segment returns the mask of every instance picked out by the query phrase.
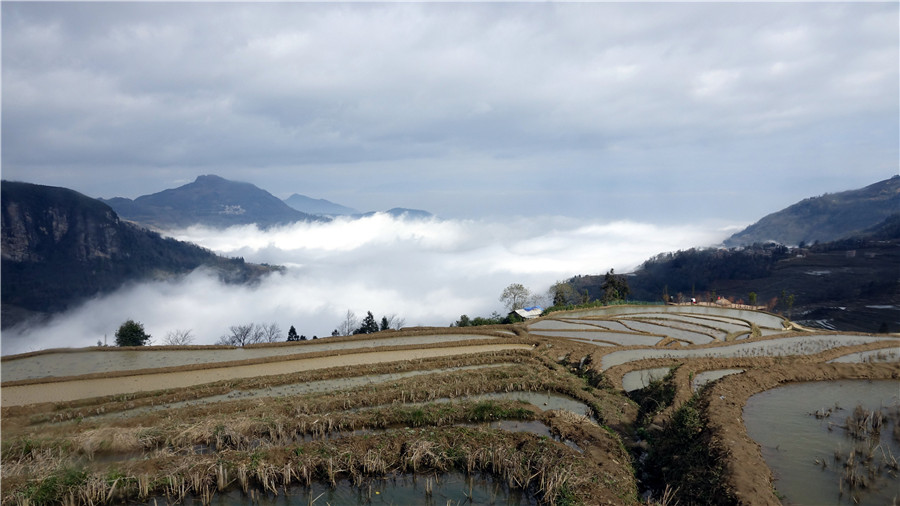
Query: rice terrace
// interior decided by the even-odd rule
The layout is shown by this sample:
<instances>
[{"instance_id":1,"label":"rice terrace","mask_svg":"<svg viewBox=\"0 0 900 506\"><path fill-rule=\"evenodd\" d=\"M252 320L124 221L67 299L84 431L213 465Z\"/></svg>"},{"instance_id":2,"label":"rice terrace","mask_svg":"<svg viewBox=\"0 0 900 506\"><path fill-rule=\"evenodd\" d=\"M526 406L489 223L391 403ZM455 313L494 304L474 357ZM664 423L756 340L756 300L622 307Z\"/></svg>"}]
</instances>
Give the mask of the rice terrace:
<instances>
[{"instance_id":1,"label":"rice terrace","mask_svg":"<svg viewBox=\"0 0 900 506\"><path fill-rule=\"evenodd\" d=\"M519 324L461 328L412 328L369 335L261 345L59 349L2 357L2 504L234 504L251 502L261 504L781 504L824 500L838 504L897 504L900 449L900 349L897 336L808 331L773 313L708 305L623 305L557 311ZM825 385L817 397L809 393L787 394L777 419L793 417L800 423L766 431L778 421L768 412L755 436L745 421L759 418L757 398L795 385ZM810 437L804 431L826 434L826 448L787 471L778 467L781 448ZM825 499L803 498L810 489Z\"/></svg>"}]
</instances>

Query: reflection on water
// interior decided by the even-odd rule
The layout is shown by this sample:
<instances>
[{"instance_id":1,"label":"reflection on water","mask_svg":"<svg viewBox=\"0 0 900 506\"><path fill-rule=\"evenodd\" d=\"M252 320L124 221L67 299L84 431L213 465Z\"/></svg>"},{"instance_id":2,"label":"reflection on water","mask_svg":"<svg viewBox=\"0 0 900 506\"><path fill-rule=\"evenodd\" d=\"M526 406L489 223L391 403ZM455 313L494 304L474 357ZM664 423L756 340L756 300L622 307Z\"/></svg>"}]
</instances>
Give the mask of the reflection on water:
<instances>
[{"instance_id":1,"label":"reflection on water","mask_svg":"<svg viewBox=\"0 0 900 506\"><path fill-rule=\"evenodd\" d=\"M731 368L727 369L723 369L703 371L695 375L691 382L692 391L696 392L699 389L708 383L729 375L736 374L744 372L744 369L736 368Z\"/></svg>"},{"instance_id":2,"label":"reflection on water","mask_svg":"<svg viewBox=\"0 0 900 506\"><path fill-rule=\"evenodd\" d=\"M253 504L264 506L291 505L297 506L310 504L321 505L418 505L435 506L456 505L489 505L506 506L537 505L537 501L522 490L514 489L488 475L466 475L457 471L445 474L412 475L404 474L370 480L359 485L352 484L347 480L338 480L335 487L320 483L313 483L310 487L300 486L290 486L285 489L279 489L278 495L256 491L246 494L236 489L214 495L210 504L217 506L231 506ZM169 502L166 497L156 497L146 502L134 504L163 505ZM188 496L183 504L200 504L199 499Z\"/></svg>"},{"instance_id":3,"label":"reflection on water","mask_svg":"<svg viewBox=\"0 0 900 506\"><path fill-rule=\"evenodd\" d=\"M643 369L629 372L623 375L622 380L623 389L627 392L631 392L637 390L647 387L652 381L663 379L670 371L670 367L661 367L657 368Z\"/></svg>"},{"instance_id":4,"label":"reflection on water","mask_svg":"<svg viewBox=\"0 0 900 506\"><path fill-rule=\"evenodd\" d=\"M842 380L791 384L760 393L750 398L745 406L743 414L749 436L759 443L763 457L775 476L775 488L783 496L785 504L812 505L843 505L847 504L886 505L900 497L900 481L896 468L890 468L891 457L900 460L900 446L895 431L900 400L900 381ZM858 403L868 410L879 410L888 417L877 436L870 434L868 439L853 439L844 428ZM866 486L851 488L844 478L851 467L866 474ZM871 460L864 461L871 453Z\"/></svg>"}]
</instances>

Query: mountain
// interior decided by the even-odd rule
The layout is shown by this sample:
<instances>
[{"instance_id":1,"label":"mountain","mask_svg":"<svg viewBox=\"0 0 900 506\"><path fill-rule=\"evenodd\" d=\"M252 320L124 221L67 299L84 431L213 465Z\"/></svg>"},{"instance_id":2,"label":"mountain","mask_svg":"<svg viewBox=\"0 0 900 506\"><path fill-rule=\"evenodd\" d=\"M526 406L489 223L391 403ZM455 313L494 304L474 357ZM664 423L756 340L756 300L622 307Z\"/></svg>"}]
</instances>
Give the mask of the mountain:
<instances>
[{"instance_id":1,"label":"mountain","mask_svg":"<svg viewBox=\"0 0 900 506\"><path fill-rule=\"evenodd\" d=\"M756 294L758 304L779 312L789 313L792 319L807 326L848 331L877 332L900 332L900 278L897 273L900 262L900 213L896 213L875 226L852 236L803 248L791 248L771 243L759 243L741 248L723 249L697 249L661 254L648 260L627 277L633 300L660 301L665 292L676 300L689 300L692 296L704 302L720 296L747 303L751 292ZM592 299L601 298L604 276L579 276L568 281L577 293L587 290ZM794 305L787 307L784 298L794 295Z\"/></svg>"},{"instance_id":2,"label":"mountain","mask_svg":"<svg viewBox=\"0 0 900 506\"><path fill-rule=\"evenodd\" d=\"M837 240L852 235L877 224L892 214L900 211L900 176L896 176L864 188L809 198L763 218L725 241L724 246L733 247L771 241L787 245L798 245L802 243L824 242Z\"/></svg>"},{"instance_id":3,"label":"mountain","mask_svg":"<svg viewBox=\"0 0 900 506\"><path fill-rule=\"evenodd\" d=\"M2 255L2 277L0 281L0 297L2 301L2 327L8 327L33 316L45 315L62 311L93 296L111 292L127 283L152 279L165 279L188 273L201 266L212 269L226 282L241 283L251 282L277 268L247 264L241 259L225 259L199 246L167 238L121 219L111 207L102 202L68 189L17 182L1 181L0 186L0 201L2 208L2 225L0 229L0 251Z\"/></svg>"},{"instance_id":4,"label":"mountain","mask_svg":"<svg viewBox=\"0 0 900 506\"><path fill-rule=\"evenodd\" d=\"M403 208L393 208L383 212L397 218L403 218L419 220L429 219L435 217L432 213L423 210ZM365 217L374 215L377 212L368 212L361 215L361 216Z\"/></svg>"},{"instance_id":5,"label":"mountain","mask_svg":"<svg viewBox=\"0 0 900 506\"><path fill-rule=\"evenodd\" d=\"M359 211L324 199L316 199L295 193L283 201L289 206L301 212L313 215L325 215L330 216L359 214Z\"/></svg>"},{"instance_id":6,"label":"mountain","mask_svg":"<svg viewBox=\"0 0 900 506\"><path fill-rule=\"evenodd\" d=\"M139 197L133 200L119 197L103 201L115 210L122 218L134 221L145 226L163 229L182 228L197 224L215 227L226 227L236 225L256 224L263 228L300 221L320 221L324 219L294 209L273 195L249 183L235 182L213 175L200 176L193 182L177 188Z\"/></svg>"}]
</instances>

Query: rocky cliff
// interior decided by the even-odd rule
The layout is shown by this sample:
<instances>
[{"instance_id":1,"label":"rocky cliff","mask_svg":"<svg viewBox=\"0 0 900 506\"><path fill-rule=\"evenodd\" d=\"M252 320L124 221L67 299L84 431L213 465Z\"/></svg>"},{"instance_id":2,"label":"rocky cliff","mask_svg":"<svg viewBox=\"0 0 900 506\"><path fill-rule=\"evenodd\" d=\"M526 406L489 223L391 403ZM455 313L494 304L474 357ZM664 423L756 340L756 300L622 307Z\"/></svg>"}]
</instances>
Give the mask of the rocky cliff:
<instances>
[{"instance_id":1,"label":"rocky cliff","mask_svg":"<svg viewBox=\"0 0 900 506\"><path fill-rule=\"evenodd\" d=\"M30 316L52 314L96 295L110 292L129 282L169 278L188 273L201 266L216 270L224 280L231 282L251 282L273 268L246 264L240 259L226 259L198 246L166 238L121 219L108 205L68 189L23 183L3 181L0 185L0 207L2 211L2 227L0 231L0 256L2 260L2 327L8 327Z\"/></svg>"}]
</instances>

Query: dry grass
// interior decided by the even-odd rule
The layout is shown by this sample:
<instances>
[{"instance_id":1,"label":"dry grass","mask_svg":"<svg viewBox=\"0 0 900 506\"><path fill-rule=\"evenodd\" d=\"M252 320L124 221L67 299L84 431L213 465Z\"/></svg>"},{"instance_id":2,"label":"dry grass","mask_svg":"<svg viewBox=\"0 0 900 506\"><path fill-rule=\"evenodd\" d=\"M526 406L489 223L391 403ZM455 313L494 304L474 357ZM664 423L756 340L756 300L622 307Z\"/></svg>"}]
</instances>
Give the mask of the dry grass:
<instances>
[{"instance_id":1,"label":"dry grass","mask_svg":"<svg viewBox=\"0 0 900 506\"><path fill-rule=\"evenodd\" d=\"M649 359L599 371L602 355L624 347L603 348L569 339L528 335L525 325L487 329L447 329L448 334L472 333L476 339L454 345L479 344L478 334L533 345L531 350L516 350L327 369L225 381L177 389L121 395L52 404L3 408L2 504L94 504L161 499L168 503L190 499L206 503L227 490L241 489L251 501L260 494L277 494L287 485L333 484L345 479L360 487L370 479L402 473L425 474L427 495L433 486L429 478L452 469L468 473L489 473L510 486L524 489L544 503L639 504L637 482L623 439L628 440L637 414L636 406L616 389L623 373L635 368L680 365L673 381L677 389L673 410L690 395L690 374L706 369L740 366L753 381L746 391L767 387L771 371L786 377L793 368L815 368L814 379L836 376L897 377L896 366L828 365L823 362L849 350L830 350L810 356L721 359ZM469 397L491 392L557 392L587 404L601 425L578 413L545 410L515 401L476 401ZM424 373L353 387L340 385L327 392L284 395L268 394L269 389L312 382L409 372ZM576 443L577 449L543 436L489 429L476 423L497 419L541 420L555 437ZM881 428L875 414L860 413L851 423L868 435ZM734 409L731 393L723 398L704 396L703 409L723 411ZM694 503L696 498L679 497L683 492L662 489L659 504ZM717 442L736 438L720 417L711 426ZM434 328L385 333L387 337L435 334ZM857 462L878 458L877 449L843 458ZM882 467L897 475L897 458L885 454ZM892 343L875 343L853 347L853 351L880 349ZM241 395L215 403L212 398L231 393ZM858 473L844 481L861 487ZM765 336L753 340L777 339L784 336Z\"/></svg>"}]
</instances>

